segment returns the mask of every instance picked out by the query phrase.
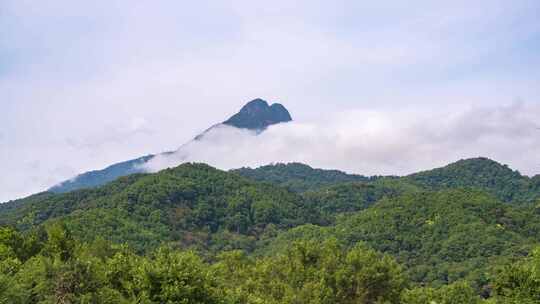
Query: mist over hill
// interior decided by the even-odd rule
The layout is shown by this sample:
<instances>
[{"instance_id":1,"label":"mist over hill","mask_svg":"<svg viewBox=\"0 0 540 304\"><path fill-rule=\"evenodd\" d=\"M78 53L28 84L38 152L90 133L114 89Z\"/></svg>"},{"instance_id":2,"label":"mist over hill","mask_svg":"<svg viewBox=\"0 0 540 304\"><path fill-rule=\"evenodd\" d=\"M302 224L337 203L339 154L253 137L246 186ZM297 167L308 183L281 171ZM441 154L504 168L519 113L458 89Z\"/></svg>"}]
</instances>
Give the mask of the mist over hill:
<instances>
[{"instance_id":1,"label":"mist over hill","mask_svg":"<svg viewBox=\"0 0 540 304\"><path fill-rule=\"evenodd\" d=\"M119 163L112 165L100 170L83 173L69 180L63 182L50 188L49 191L57 193L61 193L81 189L94 187L102 185L112 181L119 177L131 174L146 172L156 166L160 166L160 170L168 167L159 163L173 159L176 164L182 163L190 156L185 147L197 142L204 140L206 136L219 128L229 127L235 129L242 129L247 131L252 136L264 131L268 127L275 124L288 122L292 120L290 115L286 108L282 105L277 103L270 105L264 100L258 98L249 102L241 108L239 112L235 114L225 121L215 125L195 137L192 141L185 144L176 151L167 152L154 155L149 155Z\"/></svg>"}]
</instances>

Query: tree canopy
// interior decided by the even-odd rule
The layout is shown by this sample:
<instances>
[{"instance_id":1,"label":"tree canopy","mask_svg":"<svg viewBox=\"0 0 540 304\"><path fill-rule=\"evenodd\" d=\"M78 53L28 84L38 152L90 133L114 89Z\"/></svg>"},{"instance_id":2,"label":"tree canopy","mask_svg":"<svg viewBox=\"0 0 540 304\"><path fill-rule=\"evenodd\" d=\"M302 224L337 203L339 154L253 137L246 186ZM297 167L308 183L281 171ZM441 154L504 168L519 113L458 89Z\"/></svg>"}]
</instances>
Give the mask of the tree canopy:
<instances>
[{"instance_id":1,"label":"tree canopy","mask_svg":"<svg viewBox=\"0 0 540 304\"><path fill-rule=\"evenodd\" d=\"M540 203L537 199L536 177L530 178L486 158L459 161L446 167L403 177L367 177L350 175L338 171L315 169L299 164L279 165L225 172L203 164L185 164L153 174L136 174L120 178L102 187L57 194L46 192L0 205L0 303L406 303L539 303L538 272L540 257Z\"/></svg>"}]
</instances>

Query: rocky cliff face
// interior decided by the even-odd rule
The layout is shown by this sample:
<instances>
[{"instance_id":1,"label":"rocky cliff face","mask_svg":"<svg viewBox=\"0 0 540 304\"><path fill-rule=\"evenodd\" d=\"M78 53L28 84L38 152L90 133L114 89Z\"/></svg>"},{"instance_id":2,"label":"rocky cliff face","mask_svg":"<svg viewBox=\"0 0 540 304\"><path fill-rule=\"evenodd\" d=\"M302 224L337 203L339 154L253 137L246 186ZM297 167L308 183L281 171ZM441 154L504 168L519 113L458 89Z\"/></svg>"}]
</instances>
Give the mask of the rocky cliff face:
<instances>
[{"instance_id":1,"label":"rocky cliff face","mask_svg":"<svg viewBox=\"0 0 540 304\"><path fill-rule=\"evenodd\" d=\"M283 105L276 103L269 105L265 100L259 99L255 99L246 104L239 112L228 119L223 124L245 129L258 130L263 130L269 126L274 124L291 121L292 118L287 109Z\"/></svg>"}]
</instances>

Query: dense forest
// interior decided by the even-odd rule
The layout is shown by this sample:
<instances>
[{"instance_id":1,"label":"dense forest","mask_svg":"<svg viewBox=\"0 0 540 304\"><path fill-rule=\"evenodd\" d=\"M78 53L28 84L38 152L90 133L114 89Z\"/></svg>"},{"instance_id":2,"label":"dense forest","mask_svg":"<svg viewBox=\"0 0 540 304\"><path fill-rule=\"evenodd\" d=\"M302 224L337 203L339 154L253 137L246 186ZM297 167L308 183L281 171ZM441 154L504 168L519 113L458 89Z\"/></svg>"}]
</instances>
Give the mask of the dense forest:
<instances>
[{"instance_id":1,"label":"dense forest","mask_svg":"<svg viewBox=\"0 0 540 304\"><path fill-rule=\"evenodd\" d=\"M120 178L104 186L59 194L46 192L0 205L0 303L415 303L540 303L540 178L525 176L485 157L458 161L445 167L401 177L393 176L364 177L333 170L314 169L304 164L275 164L254 169L246 168L225 172L203 164L185 164L153 174L136 174Z\"/></svg>"},{"instance_id":2,"label":"dense forest","mask_svg":"<svg viewBox=\"0 0 540 304\"><path fill-rule=\"evenodd\" d=\"M371 179L365 176L349 174L336 170L332 170L314 169L307 165L299 163L291 163L287 164L279 164L263 166L255 169L247 168L242 168L231 171L254 180L269 182L280 186L285 187L297 192L302 192L317 189L323 186L331 185L342 182L351 182L368 181Z\"/></svg>"},{"instance_id":3,"label":"dense forest","mask_svg":"<svg viewBox=\"0 0 540 304\"><path fill-rule=\"evenodd\" d=\"M21 233L11 228L0 228L0 302L5 303L327 303L401 303L407 304L456 303L539 303L540 275L537 270L540 265L540 249L533 249L529 256L498 266L494 275L489 278L490 288L489 299L483 299L466 279L435 287L419 285L409 279L405 268L389 255L381 253L361 243L349 248L330 238L322 242L308 241L294 241L283 252L265 257L248 256L244 251L225 251L207 260L193 251L177 250L162 246L144 255L138 255L126 245L117 245L99 238L89 243L78 242L62 224L56 223L25 233Z\"/></svg>"}]
</instances>

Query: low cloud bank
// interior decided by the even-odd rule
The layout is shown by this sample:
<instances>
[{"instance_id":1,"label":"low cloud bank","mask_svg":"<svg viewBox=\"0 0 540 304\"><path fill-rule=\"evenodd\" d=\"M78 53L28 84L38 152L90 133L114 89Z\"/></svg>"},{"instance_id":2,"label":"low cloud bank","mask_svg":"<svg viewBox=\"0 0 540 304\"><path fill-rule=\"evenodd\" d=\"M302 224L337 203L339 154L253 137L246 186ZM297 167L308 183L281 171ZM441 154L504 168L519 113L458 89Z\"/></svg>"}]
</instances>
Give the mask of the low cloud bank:
<instances>
[{"instance_id":1,"label":"low cloud bank","mask_svg":"<svg viewBox=\"0 0 540 304\"><path fill-rule=\"evenodd\" d=\"M505 163L525 174L531 175L540 173L540 123L536 123L540 115L540 106L522 103L515 103L508 106L471 108L456 112L444 110L427 113L419 111L374 111L356 110L332 115L316 122L294 122L272 126L258 136L253 132L226 126L218 126L210 131L200 140L190 142L171 154L158 156L144 166L146 171L154 172L186 162L203 162L222 169L228 169L246 166L253 167L279 162L302 162L315 167L340 169L345 171L368 175L389 174L406 174L443 165L464 158L483 156Z\"/></svg>"}]
</instances>

